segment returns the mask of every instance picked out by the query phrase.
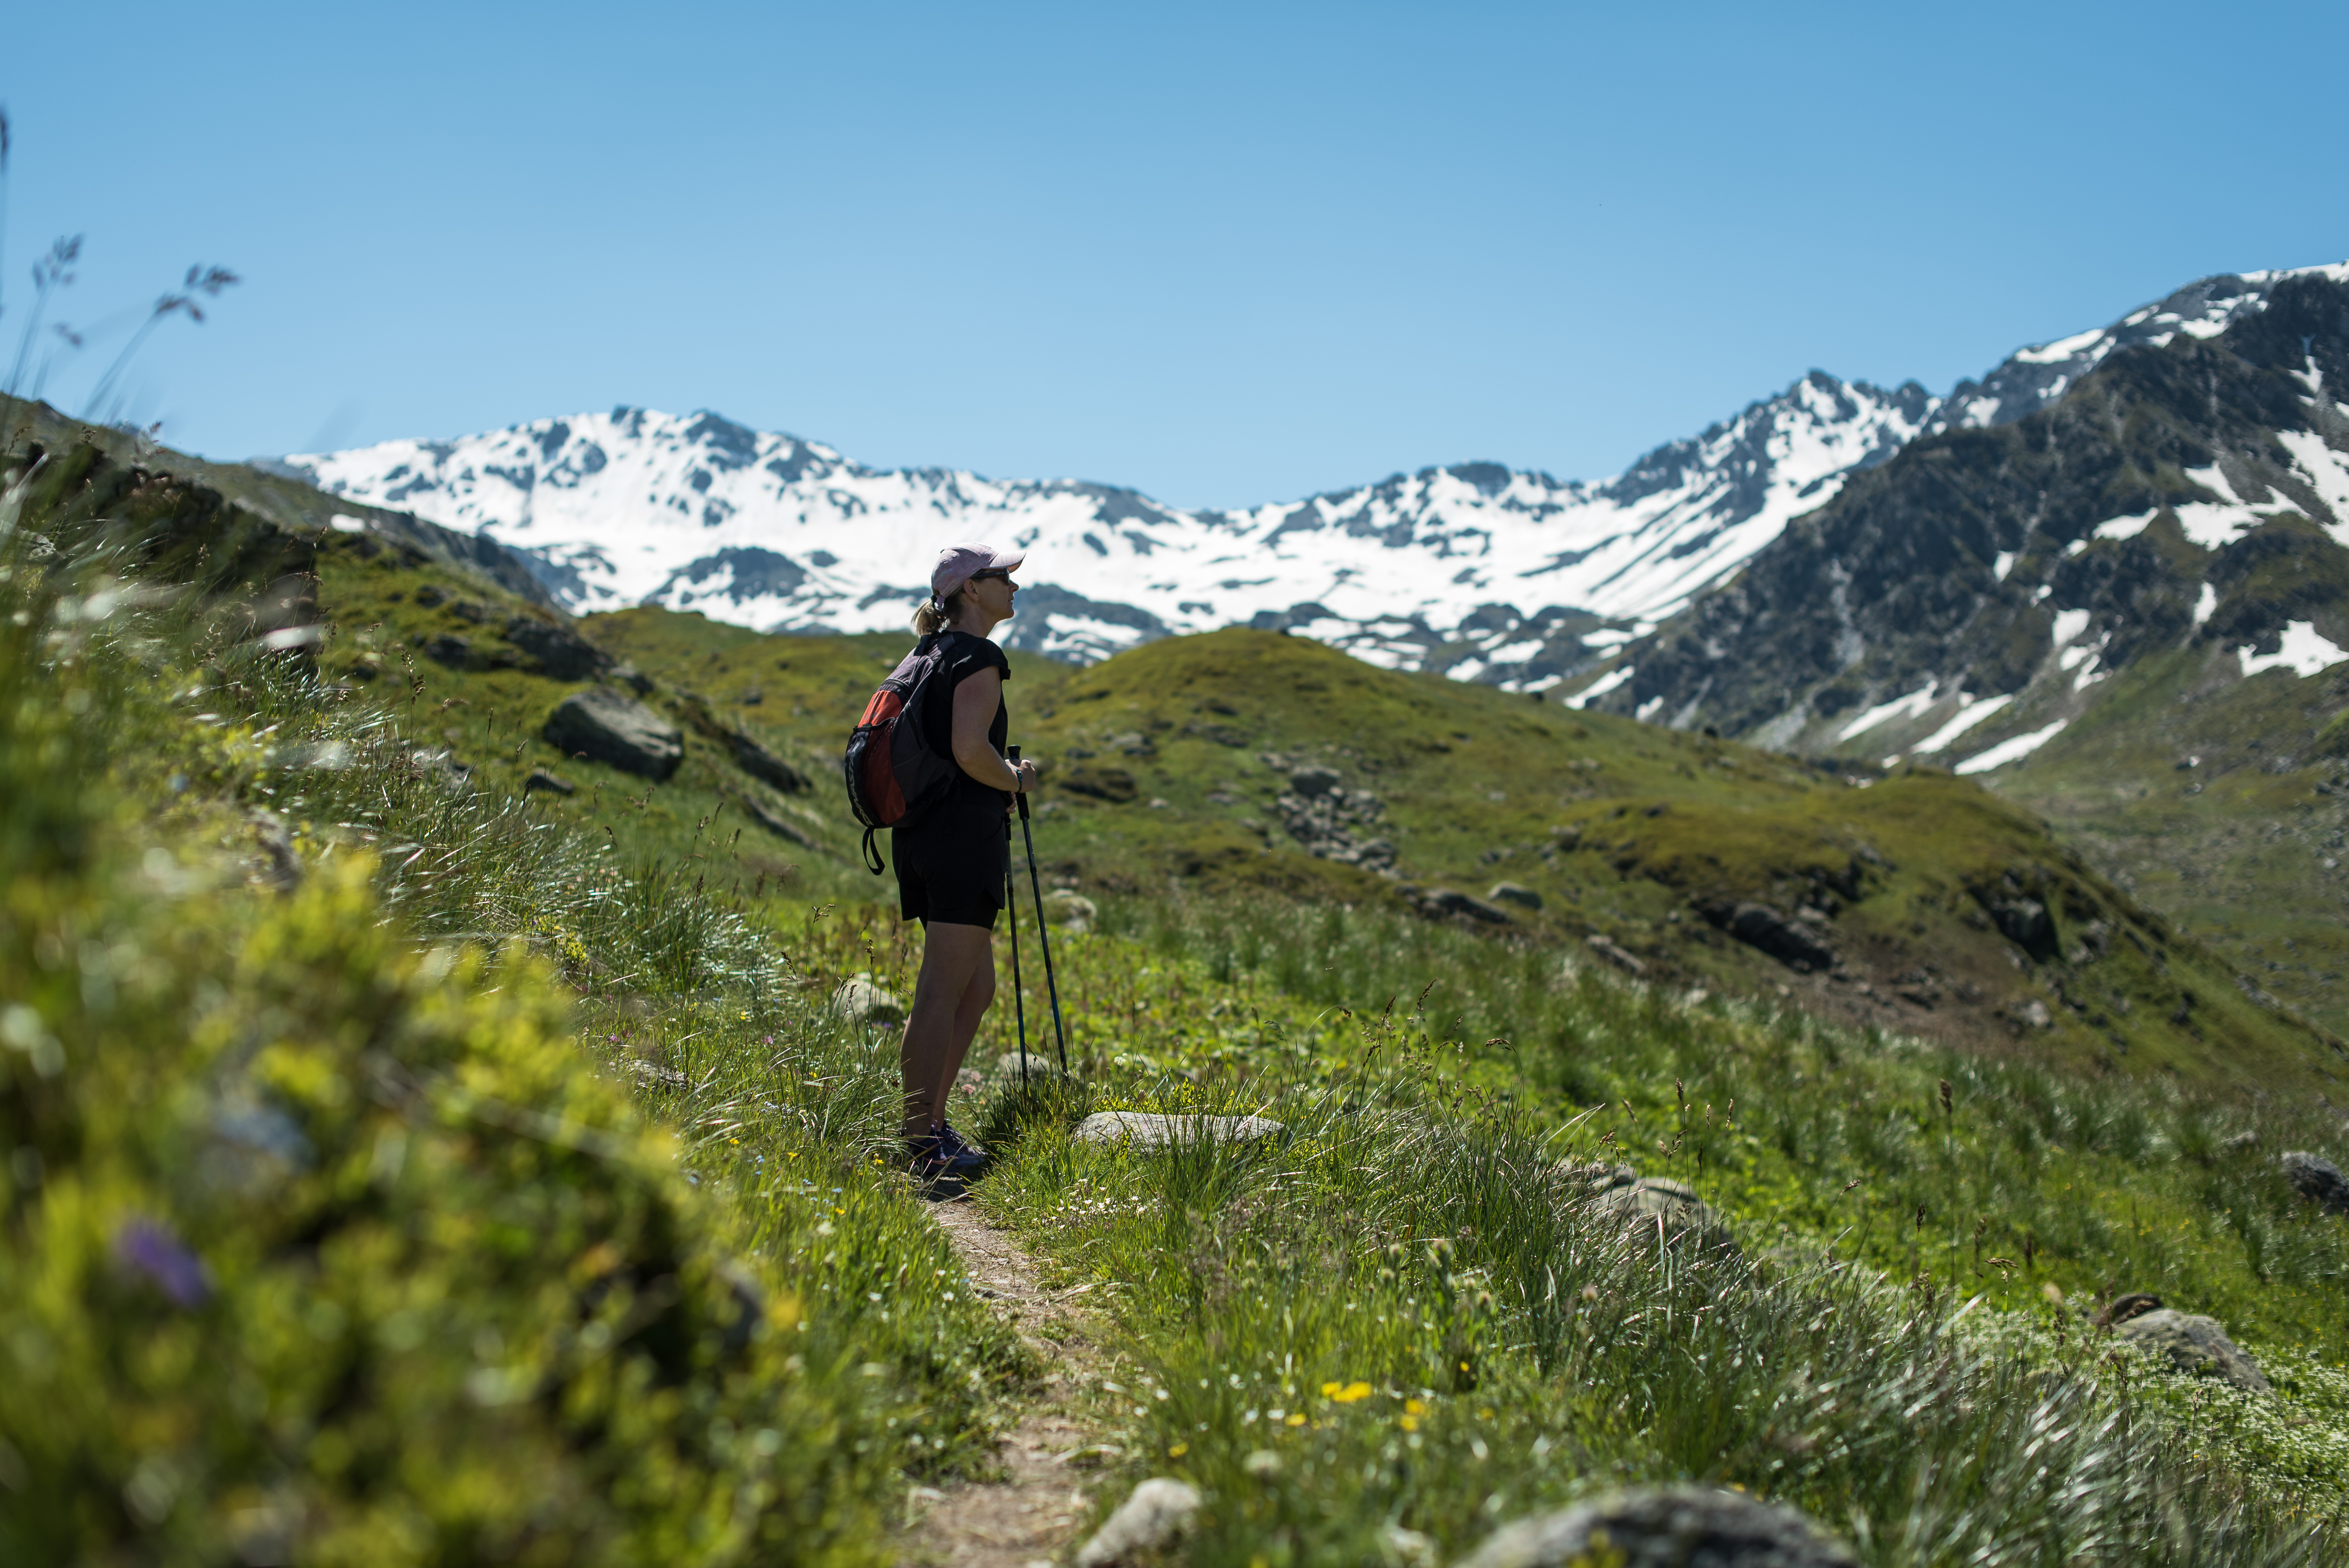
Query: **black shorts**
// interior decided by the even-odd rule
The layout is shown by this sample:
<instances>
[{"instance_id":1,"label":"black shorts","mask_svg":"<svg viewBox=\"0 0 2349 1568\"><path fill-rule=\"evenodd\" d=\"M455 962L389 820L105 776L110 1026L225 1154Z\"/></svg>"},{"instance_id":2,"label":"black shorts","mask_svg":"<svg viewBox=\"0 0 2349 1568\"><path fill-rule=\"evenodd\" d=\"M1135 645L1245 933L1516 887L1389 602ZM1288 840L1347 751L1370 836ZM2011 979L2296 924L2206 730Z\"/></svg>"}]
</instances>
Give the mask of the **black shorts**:
<instances>
[{"instance_id":1,"label":"black shorts","mask_svg":"<svg viewBox=\"0 0 2349 1568\"><path fill-rule=\"evenodd\" d=\"M899 885L902 919L993 928L1004 900L1009 862L1008 825L998 811L975 821L967 813L961 822L936 821L912 830L893 830L891 853Z\"/></svg>"}]
</instances>

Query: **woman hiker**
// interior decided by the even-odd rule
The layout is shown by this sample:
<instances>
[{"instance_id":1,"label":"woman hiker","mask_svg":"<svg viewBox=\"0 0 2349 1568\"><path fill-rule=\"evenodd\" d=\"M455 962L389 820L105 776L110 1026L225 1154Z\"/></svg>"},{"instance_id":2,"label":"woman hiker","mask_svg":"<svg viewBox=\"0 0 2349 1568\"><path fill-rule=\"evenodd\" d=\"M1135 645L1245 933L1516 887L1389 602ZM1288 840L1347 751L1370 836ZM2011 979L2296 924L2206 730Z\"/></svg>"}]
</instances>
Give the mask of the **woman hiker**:
<instances>
[{"instance_id":1,"label":"woman hiker","mask_svg":"<svg viewBox=\"0 0 2349 1568\"><path fill-rule=\"evenodd\" d=\"M899 882L902 918L924 923L924 954L901 1045L906 1156L911 1171L926 1185L968 1178L981 1166L984 1154L965 1142L947 1120L947 1098L995 991L991 934L1005 895L1009 861L1008 820L1015 793L1032 789L1038 775L1032 763L1009 764L1002 755L1009 726L1001 683L1010 676L1005 653L988 636L997 625L1013 616L1017 588L1010 579L1024 554L967 543L941 551L931 578L932 597L916 611L913 628L922 636L948 639L945 666L925 687L924 731L957 768L944 794L892 832L891 857Z\"/></svg>"}]
</instances>

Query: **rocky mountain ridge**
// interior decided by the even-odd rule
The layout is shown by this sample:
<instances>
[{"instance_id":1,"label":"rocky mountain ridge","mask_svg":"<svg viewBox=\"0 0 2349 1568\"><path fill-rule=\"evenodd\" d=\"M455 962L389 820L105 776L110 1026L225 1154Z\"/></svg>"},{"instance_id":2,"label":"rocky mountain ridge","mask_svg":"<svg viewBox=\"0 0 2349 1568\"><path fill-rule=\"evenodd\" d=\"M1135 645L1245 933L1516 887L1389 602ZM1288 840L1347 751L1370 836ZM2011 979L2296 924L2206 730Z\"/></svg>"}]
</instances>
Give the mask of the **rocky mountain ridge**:
<instances>
[{"instance_id":1,"label":"rocky mountain ridge","mask_svg":"<svg viewBox=\"0 0 2349 1568\"><path fill-rule=\"evenodd\" d=\"M1931 430L1756 552L1741 574L1651 636L1634 641L1585 696L1602 707L1681 727L1708 726L1778 748L1941 761L1975 773L2016 763L2063 733L2112 692L2112 677L2158 655L2199 661L2196 679L2227 684L2281 669L2313 678L2349 657L2349 264L2282 277L2255 291L2219 280L2198 286L2210 305L2199 329L2109 335L2082 350L2086 374L2047 380L2054 397L2018 421ZM1974 395L2010 404L2013 390Z\"/></svg>"},{"instance_id":2,"label":"rocky mountain ridge","mask_svg":"<svg viewBox=\"0 0 2349 1568\"><path fill-rule=\"evenodd\" d=\"M999 480L956 469L872 469L818 442L747 428L707 411L680 417L635 407L543 420L449 441L407 440L264 464L343 497L413 512L502 543L529 560L552 595L577 612L654 603L761 629L855 631L898 627L920 591L921 565L944 538L1006 539L1030 552L1027 615L1011 630L1014 645L1084 660L1164 634L1241 624L1299 631L1390 666L1438 668L1456 677L1535 690L1586 673L1730 576L1786 528L1924 433L2006 424L2060 397L2113 354L2141 343L2209 336L2261 305L2278 273L2204 281L2099 330L2020 352L1985 377L1940 399L1912 382L1889 390L1815 371L1694 437L1660 446L1615 478L1589 484L1485 462L1432 467L1350 490L1234 511L1175 510L1132 490L1074 480Z\"/></svg>"}]
</instances>

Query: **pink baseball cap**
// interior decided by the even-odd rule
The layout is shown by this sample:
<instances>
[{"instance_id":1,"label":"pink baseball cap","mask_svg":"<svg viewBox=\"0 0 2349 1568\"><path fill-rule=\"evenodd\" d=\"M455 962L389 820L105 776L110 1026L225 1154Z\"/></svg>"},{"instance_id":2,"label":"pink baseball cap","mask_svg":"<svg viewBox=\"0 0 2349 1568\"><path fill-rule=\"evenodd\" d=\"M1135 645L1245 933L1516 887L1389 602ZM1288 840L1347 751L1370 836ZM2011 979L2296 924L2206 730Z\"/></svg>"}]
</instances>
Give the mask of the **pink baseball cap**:
<instances>
[{"instance_id":1,"label":"pink baseball cap","mask_svg":"<svg viewBox=\"0 0 2349 1568\"><path fill-rule=\"evenodd\" d=\"M1001 551L988 545L966 543L949 546L940 552L930 581L934 596L942 602L961 588L978 572L989 570L1017 571L1024 560L1024 552Z\"/></svg>"}]
</instances>

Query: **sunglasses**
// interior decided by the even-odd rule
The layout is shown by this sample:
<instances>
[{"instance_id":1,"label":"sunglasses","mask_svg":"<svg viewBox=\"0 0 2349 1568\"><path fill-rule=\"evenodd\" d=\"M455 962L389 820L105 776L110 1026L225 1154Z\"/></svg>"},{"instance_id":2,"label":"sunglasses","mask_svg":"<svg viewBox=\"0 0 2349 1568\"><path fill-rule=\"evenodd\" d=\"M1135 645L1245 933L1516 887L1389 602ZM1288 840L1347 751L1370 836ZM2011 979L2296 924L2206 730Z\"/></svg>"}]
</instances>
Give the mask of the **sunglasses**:
<instances>
[{"instance_id":1,"label":"sunglasses","mask_svg":"<svg viewBox=\"0 0 2349 1568\"><path fill-rule=\"evenodd\" d=\"M1010 582L1011 573L1009 569L985 569L973 573L968 581L976 582L992 579Z\"/></svg>"}]
</instances>

